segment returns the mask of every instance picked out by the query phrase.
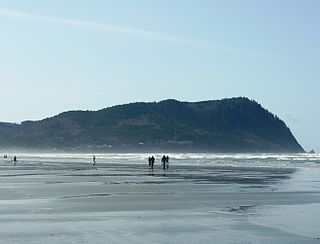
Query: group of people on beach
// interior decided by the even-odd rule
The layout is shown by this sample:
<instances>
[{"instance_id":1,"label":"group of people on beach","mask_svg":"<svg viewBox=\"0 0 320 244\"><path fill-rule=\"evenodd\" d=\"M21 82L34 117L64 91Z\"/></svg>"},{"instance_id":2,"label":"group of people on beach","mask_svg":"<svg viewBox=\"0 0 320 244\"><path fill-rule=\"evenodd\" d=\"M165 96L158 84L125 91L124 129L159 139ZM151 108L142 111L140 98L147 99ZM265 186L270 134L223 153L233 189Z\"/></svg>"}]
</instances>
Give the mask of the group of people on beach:
<instances>
[{"instance_id":1,"label":"group of people on beach","mask_svg":"<svg viewBox=\"0 0 320 244\"><path fill-rule=\"evenodd\" d=\"M163 157L161 159L162 166L164 170L169 168L169 156L163 155ZM152 170L154 167L155 160L154 156L152 156L148 158L149 166Z\"/></svg>"},{"instance_id":2,"label":"group of people on beach","mask_svg":"<svg viewBox=\"0 0 320 244\"><path fill-rule=\"evenodd\" d=\"M150 167L153 169L154 167L155 160L154 156L152 156L148 158L149 166Z\"/></svg>"},{"instance_id":3,"label":"group of people on beach","mask_svg":"<svg viewBox=\"0 0 320 244\"><path fill-rule=\"evenodd\" d=\"M161 160L162 166L164 170L169 168L169 156L166 156L164 154ZM155 158L156 157L152 156L148 158L149 166L149 167L153 169L154 168ZM94 154L92 160L93 162L94 167L96 164L96 157ZM16 156L14 156L12 161L13 161L15 165L17 161L18 161ZM4 155L4 159L6 159L9 157L6 155Z\"/></svg>"},{"instance_id":4,"label":"group of people on beach","mask_svg":"<svg viewBox=\"0 0 320 244\"><path fill-rule=\"evenodd\" d=\"M164 154L161 160L162 164L164 170L169 168L169 156L167 155L166 157Z\"/></svg>"},{"instance_id":5,"label":"group of people on beach","mask_svg":"<svg viewBox=\"0 0 320 244\"><path fill-rule=\"evenodd\" d=\"M16 156L15 155L11 161L12 162L13 160L15 166L17 161L18 161ZM8 155L5 154L4 157L5 160L8 159Z\"/></svg>"}]
</instances>

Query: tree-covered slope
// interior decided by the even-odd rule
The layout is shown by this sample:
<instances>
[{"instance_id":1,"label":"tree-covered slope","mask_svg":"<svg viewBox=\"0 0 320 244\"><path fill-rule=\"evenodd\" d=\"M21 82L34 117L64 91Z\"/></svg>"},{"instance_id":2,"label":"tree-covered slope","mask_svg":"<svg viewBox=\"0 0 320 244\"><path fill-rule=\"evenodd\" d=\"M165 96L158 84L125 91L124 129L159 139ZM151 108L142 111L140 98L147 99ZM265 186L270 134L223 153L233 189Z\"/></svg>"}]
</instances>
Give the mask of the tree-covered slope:
<instances>
[{"instance_id":1,"label":"tree-covered slope","mask_svg":"<svg viewBox=\"0 0 320 244\"><path fill-rule=\"evenodd\" d=\"M54 148L67 150L82 149L98 149L107 151L120 150L140 151L147 150L192 151L231 152L303 152L302 148L298 143L284 122L266 110L256 102L245 98L233 98L228 99L190 103L168 100L156 103L135 103L116 106L96 111L72 111L63 113L56 116L39 121L27 121L19 124L0 123L0 147L15 147L45 149L50 149Z\"/></svg>"}]
</instances>

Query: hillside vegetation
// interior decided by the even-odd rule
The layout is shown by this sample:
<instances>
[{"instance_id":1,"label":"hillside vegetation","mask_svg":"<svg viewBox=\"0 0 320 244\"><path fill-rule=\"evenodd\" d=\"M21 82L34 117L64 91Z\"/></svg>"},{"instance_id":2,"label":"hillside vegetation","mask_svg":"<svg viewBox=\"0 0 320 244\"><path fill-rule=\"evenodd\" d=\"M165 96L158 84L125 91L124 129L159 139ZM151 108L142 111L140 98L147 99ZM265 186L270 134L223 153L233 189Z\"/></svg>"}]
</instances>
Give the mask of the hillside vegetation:
<instances>
[{"instance_id":1,"label":"hillside vegetation","mask_svg":"<svg viewBox=\"0 0 320 244\"><path fill-rule=\"evenodd\" d=\"M167 100L156 103L135 103L116 106L96 111L75 111L65 112L53 117L38 121L25 121L20 124L0 123L0 147L5 148L17 147L31 149L87 150L118 151L146 151L155 150L159 151L222 152L303 152L302 148L296 140L284 122L254 101L244 98L232 98L228 99L198 102L181 102L174 100Z\"/></svg>"}]
</instances>

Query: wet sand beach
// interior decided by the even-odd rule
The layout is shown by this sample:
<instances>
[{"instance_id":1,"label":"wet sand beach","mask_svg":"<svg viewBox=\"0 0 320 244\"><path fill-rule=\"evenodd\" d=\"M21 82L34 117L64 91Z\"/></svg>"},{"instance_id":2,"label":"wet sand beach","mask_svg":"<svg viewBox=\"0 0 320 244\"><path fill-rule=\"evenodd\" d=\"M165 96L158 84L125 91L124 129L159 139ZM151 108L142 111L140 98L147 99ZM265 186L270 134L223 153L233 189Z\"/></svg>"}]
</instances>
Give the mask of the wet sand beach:
<instances>
[{"instance_id":1,"label":"wet sand beach","mask_svg":"<svg viewBox=\"0 0 320 244\"><path fill-rule=\"evenodd\" d=\"M113 154L97 155L97 163L94 167L90 161L91 155L70 155L21 154L15 167L9 160L2 160L0 168L0 234L2 243L320 243L320 178L319 157L307 158L301 155L292 156L262 155L171 155L169 170L163 170L158 160L153 171L148 168L146 155L127 155Z\"/></svg>"}]
</instances>

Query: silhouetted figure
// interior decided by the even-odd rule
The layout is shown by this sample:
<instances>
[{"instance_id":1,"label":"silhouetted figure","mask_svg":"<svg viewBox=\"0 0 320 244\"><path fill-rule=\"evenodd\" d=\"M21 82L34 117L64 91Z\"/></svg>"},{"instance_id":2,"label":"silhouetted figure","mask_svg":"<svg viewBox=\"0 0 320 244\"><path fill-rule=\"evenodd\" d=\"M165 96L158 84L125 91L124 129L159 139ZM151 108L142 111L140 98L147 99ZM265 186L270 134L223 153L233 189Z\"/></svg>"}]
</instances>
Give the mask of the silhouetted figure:
<instances>
[{"instance_id":1,"label":"silhouetted figure","mask_svg":"<svg viewBox=\"0 0 320 244\"><path fill-rule=\"evenodd\" d=\"M166 168L166 157L164 154L161 160L163 169L165 170Z\"/></svg>"},{"instance_id":2,"label":"silhouetted figure","mask_svg":"<svg viewBox=\"0 0 320 244\"><path fill-rule=\"evenodd\" d=\"M94 154L93 159L93 165L96 165L96 158Z\"/></svg>"},{"instance_id":3,"label":"silhouetted figure","mask_svg":"<svg viewBox=\"0 0 320 244\"><path fill-rule=\"evenodd\" d=\"M166 162L166 167L168 170L169 166L169 156L167 155L165 160Z\"/></svg>"},{"instance_id":4,"label":"silhouetted figure","mask_svg":"<svg viewBox=\"0 0 320 244\"><path fill-rule=\"evenodd\" d=\"M15 155L13 159L14 165L15 167L16 165L17 160L18 161L16 156Z\"/></svg>"},{"instance_id":5,"label":"silhouetted figure","mask_svg":"<svg viewBox=\"0 0 320 244\"><path fill-rule=\"evenodd\" d=\"M151 167L153 170L154 167L155 159L153 155L151 158Z\"/></svg>"},{"instance_id":6,"label":"silhouetted figure","mask_svg":"<svg viewBox=\"0 0 320 244\"><path fill-rule=\"evenodd\" d=\"M150 176L154 176L153 169L154 163L154 159L153 161L152 157L149 156L148 160L149 166L149 174Z\"/></svg>"},{"instance_id":7,"label":"silhouetted figure","mask_svg":"<svg viewBox=\"0 0 320 244\"><path fill-rule=\"evenodd\" d=\"M4 155L4 159L7 159L7 155Z\"/></svg>"},{"instance_id":8,"label":"silhouetted figure","mask_svg":"<svg viewBox=\"0 0 320 244\"><path fill-rule=\"evenodd\" d=\"M150 156L149 155L148 162L150 168L151 166L151 160L152 160Z\"/></svg>"}]
</instances>

